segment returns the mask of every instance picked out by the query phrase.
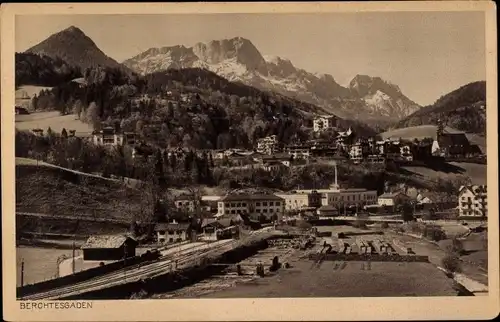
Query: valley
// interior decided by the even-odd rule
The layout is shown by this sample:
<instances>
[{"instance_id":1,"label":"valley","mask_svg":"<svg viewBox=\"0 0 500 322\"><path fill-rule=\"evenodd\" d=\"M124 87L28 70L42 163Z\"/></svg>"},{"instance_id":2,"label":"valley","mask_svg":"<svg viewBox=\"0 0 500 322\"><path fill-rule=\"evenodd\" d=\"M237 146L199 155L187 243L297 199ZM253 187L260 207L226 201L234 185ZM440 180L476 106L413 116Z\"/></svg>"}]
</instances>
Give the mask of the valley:
<instances>
[{"instance_id":1,"label":"valley","mask_svg":"<svg viewBox=\"0 0 500 322\"><path fill-rule=\"evenodd\" d=\"M298 67L287 58L264 54L251 40L240 36L161 47L137 46L143 52L121 62L104 52L80 27L70 26L16 54L15 152L16 252L18 299L88 299L294 297L457 296L487 290L487 222L488 216L485 82L471 82L441 96L432 104L423 107L404 94L402 86L371 73L378 69L359 70L342 86L332 74L314 73ZM468 291L463 288L472 280L477 284Z\"/></svg>"}]
</instances>

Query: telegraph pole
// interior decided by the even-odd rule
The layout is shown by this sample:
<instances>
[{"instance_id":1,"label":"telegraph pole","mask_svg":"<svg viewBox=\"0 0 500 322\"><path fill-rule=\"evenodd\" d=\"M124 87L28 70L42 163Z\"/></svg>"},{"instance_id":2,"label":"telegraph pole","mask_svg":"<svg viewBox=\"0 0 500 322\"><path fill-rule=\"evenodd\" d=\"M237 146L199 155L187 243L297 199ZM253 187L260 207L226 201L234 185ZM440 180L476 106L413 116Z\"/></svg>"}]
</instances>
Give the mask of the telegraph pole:
<instances>
[{"instance_id":1,"label":"telegraph pole","mask_svg":"<svg viewBox=\"0 0 500 322\"><path fill-rule=\"evenodd\" d=\"M24 258L22 258L21 267L21 287L24 286Z\"/></svg>"},{"instance_id":2,"label":"telegraph pole","mask_svg":"<svg viewBox=\"0 0 500 322\"><path fill-rule=\"evenodd\" d=\"M124 247L124 279L126 282L126 268L127 270L126 265L127 251L126 244Z\"/></svg>"},{"instance_id":3,"label":"telegraph pole","mask_svg":"<svg viewBox=\"0 0 500 322\"><path fill-rule=\"evenodd\" d=\"M72 271L74 275L75 273L75 243L73 240L72 249Z\"/></svg>"}]
</instances>

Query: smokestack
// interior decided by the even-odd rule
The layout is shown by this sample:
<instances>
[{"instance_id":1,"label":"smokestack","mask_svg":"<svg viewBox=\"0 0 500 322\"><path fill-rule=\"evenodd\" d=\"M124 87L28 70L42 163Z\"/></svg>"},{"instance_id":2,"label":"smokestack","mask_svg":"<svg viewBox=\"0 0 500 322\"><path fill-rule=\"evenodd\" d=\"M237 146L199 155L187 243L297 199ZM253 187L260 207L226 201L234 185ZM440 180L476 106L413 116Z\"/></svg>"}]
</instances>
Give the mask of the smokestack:
<instances>
[{"instance_id":1,"label":"smokestack","mask_svg":"<svg viewBox=\"0 0 500 322\"><path fill-rule=\"evenodd\" d=\"M335 187L338 187L337 182L337 165L336 162L334 166L335 168Z\"/></svg>"}]
</instances>

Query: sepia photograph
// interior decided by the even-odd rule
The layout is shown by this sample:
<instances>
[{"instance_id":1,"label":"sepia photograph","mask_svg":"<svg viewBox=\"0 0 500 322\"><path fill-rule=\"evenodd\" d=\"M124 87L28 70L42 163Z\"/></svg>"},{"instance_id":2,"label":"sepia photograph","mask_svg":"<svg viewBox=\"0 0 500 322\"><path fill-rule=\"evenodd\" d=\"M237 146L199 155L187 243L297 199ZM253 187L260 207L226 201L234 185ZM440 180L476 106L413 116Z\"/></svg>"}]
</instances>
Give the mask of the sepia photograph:
<instances>
[{"instance_id":1,"label":"sepia photograph","mask_svg":"<svg viewBox=\"0 0 500 322\"><path fill-rule=\"evenodd\" d=\"M124 12L97 5L76 5L38 6L25 13L17 6L2 6L2 16L11 19L2 25L2 46L8 29L11 45L2 52L2 227L4 258L4 281L10 278L9 300L14 309L35 314L74 309L91 312L99 304L127 300L123 307L132 310L136 302L160 305L176 300L261 299L294 299L362 300L333 305L363 307L378 298L437 299L481 296L497 315L498 277L487 273L498 269L498 219L496 37L494 4L481 0L483 6L435 10L399 10L354 9L340 2L327 11L305 5L286 12L293 4L248 4L225 12L191 6L163 7L143 13L123 4ZM314 319L314 312L302 312L295 319ZM196 312L198 320L223 318ZM232 305L221 301L221 310L233 310Z\"/></svg>"}]
</instances>

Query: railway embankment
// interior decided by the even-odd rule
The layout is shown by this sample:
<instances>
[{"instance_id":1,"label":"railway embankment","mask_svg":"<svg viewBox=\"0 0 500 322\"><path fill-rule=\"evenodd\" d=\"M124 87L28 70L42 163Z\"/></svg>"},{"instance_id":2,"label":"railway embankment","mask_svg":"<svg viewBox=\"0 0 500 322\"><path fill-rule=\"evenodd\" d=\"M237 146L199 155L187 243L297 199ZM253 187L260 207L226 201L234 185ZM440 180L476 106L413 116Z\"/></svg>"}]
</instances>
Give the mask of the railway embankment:
<instances>
[{"instance_id":1,"label":"railway embankment","mask_svg":"<svg viewBox=\"0 0 500 322\"><path fill-rule=\"evenodd\" d=\"M107 288L103 288L65 297L61 297L62 300L89 299L128 299L134 294L141 293L150 294L168 292L190 285L194 284L210 277L221 273L228 267L237 263L247 258L268 247L268 243L267 238L247 244L243 243L233 248L223 252L194 259L188 259L176 263L177 269L168 271L146 278L114 286Z\"/></svg>"}]
</instances>

